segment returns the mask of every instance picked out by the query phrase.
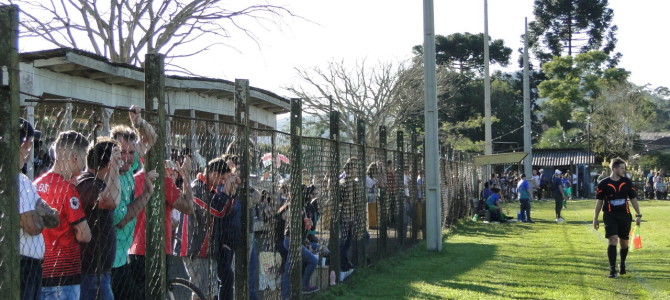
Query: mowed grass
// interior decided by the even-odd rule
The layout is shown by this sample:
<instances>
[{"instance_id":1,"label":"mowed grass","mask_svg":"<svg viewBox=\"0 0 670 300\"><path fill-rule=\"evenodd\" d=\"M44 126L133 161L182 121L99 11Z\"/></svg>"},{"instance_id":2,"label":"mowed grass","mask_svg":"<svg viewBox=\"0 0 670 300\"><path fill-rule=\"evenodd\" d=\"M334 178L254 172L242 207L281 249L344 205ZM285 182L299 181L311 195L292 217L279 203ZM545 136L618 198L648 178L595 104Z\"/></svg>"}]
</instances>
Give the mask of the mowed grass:
<instances>
[{"instance_id":1,"label":"mowed grass","mask_svg":"<svg viewBox=\"0 0 670 300\"><path fill-rule=\"evenodd\" d=\"M535 224L516 223L502 224L487 224L468 220L443 235L443 249L440 253L427 251L423 244L379 263L365 270L357 269L347 281L320 294L316 299L670 299L670 242L668 224L670 213L670 201L639 201L644 216L641 230L643 249L630 252L627 259L628 273L615 279L607 278L606 240L602 223L599 231L594 230L591 224L595 200L576 200L570 202L562 214L567 222L559 224L554 223L553 201L536 201L532 203ZM516 216L518 203L507 204L509 212Z\"/></svg>"}]
</instances>

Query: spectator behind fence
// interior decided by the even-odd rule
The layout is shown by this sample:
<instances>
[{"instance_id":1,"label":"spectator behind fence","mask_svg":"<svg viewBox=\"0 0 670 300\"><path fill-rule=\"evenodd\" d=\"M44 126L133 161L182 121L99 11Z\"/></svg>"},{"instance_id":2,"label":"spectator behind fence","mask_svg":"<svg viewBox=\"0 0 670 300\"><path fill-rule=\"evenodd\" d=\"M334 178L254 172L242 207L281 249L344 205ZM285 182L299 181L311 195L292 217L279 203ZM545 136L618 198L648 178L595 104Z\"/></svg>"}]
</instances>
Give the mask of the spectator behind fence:
<instances>
[{"instance_id":1,"label":"spectator behind fence","mask_svg":"<svg viewBox=\"0 0 670 300\"><path fill-rule=\"evenodd\" d=\"M191 185L185 185L182 192L177 188L175 181L180 175L187 182L191 182L190 174L191 170L191 158L185 157L181 166L177 166L175 162L168 160L164 163L166 175L164 182L165 204L165 216L164 220L165 230L165 251L166 255L171 255L172 243L171 219L173 208L184 214L189 215L193 213L194 207ZM139 289L138 292L140 300L144 298L146 283L145 265L146 243L146 209L142 209L137 218L132 245L129 250L129 257L130 265L136 285ZM148 186L146 181L147 177L154 181L154 176L145 176L144 171L135 175L135 188L134 195L138 198L142 195L144 187Z\"/></svg>"},{"instance_id":2,"label":"spectator behind fence","mask_svg":"<svg viewBox=\"0 0 670 300\"><path fill-rule=\"evenodd\" d=\"M320 289L309 284L312 275L316 267L319 257L312 252L312 246L307 239L307 235L314 225L311 219L306 215L304 207L296 212L289 209L290 202L286 202L280 209L282 211L288 211L287 219L290 219L290 215L295 214L299 214L303 220L300 232L293 234L298 234L302 244L300 251L304 267L302 277L301 285L303 294L308 294L316 292ZM281 299L291 299L290 279L291 261L291 252L289 251L286 263L284 265L282 276ZM290 223L286 221L283 244L287 250L290 246ZM303 185L302 191L306 201L315 189L313 185L307 186Z\"/></svg>"},{"instance_id":3,"label":"spectator behind fence","mask_svg":"<svg viewBox=\"0 0 670 300\"><path fill-rule=\"evenodd\" d=\"M108 138L99 138L93 146L89 147L86 160L87 168L77 179L76 188L80 195L81 204L86 216L88 224L91 230L92 237L90 243L81 245L81 268L82 272L80 300L113 300L114 296L111 287L111 269L115 254L116 236L116 230L113 223L113 214L120 201L120 186L119 169L122 161L118 142Z\"/></svg>"},{"instance_id":4,"label":"spectator behind fence","mask_svg":"<svg viewBox=\"0 0 670 300\"><path fill-rule=\"evenodd\" d=\"M142 209L150 196L150 189L145 189L146 194L136 200L133 194L135 187L134 173L140 169L140 159L154 144L157 136L152 126L141 118L139 108L133 105L130 109L129 116L134 128L122 125L112 128L110 136L120 144L123 163L120 169L120 178L121 200L114 212L114 223L117 230L116 248L112 271L112 289L116 299L134 299L137 295L137 291L128 262L128 251L132 243L136 217Z\"/></svg>"},{"instance_id":5,"label":"spectator behind fence","mask_svg":"<svg viewBox=\"0 0 670 300\"><path fill-rule=\"evenodd\" d=\"M396 184L395 171L393 165L393 161L389 159L386 163L386 172L387 182L386 186L387 190L387 202L389 202L388 223L389 226L394 226L395 224L397 200L396 199Z\"/></svg>"},{"instance_id":6,"label":"spectator behind fence","mask_svg":"<svg viewBox=\"0 0 670 300\"><path fill-rule=\"evenodd\" d=\"M84 210L81 206L79 193L71 182L72 178L77 178L86 165L86 150L89 143L82 134L72 131L66 131L59 134L55 142L55 149L56 153L53 167L34 182L40 196L52 207L59 211L60 223L56 228L44 230L43 234L46 247L44 257L41 294L43 299L79 299L80 295L81 271L81 256L79 243L88 243L91 238L91 233Z\"/></svg>"},{"instance_id":7,"label":"spectator behind fence","mask_svg":"<svg viewBox=\"0 0 670 300\"><path fill-rule=\"evenodd\" d=\"M204 173L198 173L196 178L191 185L195 204L193 215L182 214L180 222L180 226L177 232L181 238L176 246L179 251L179 255L183 257L187 272L191 281L204 293L210 297L215 297L217 293L217 273L214 267L218 265L216 260L218 253L223 250L216 247L212 240L213 236L211 230L214 223L214 218L221 218L230 211L230 206L226 206L226 200L222 193L217 192L217 188L225 183L229 176L231 169L223 158L217 158L208 162Z\"/></svg>"},{"instance_id":8,"label":"spectator behind fence","mask_svg":"<svg viewBox=\"0 0 670 300\"><path fill-rule=\"evenodd\" d=\"M366 173L366 186L367 202L376 202L377 191L378 187L377 186L378 179L377 175L378 173L377 166L378 166L376 162L372 162L367 168Z\"/></svg>"},{"instance_id":9,"label":"spectator behind fence","mask_svg":"<svg viewBox=\"0 0 670 300\"><path fill-rule=\"evenodd\" d=\"M417 199L419 203L423 201L423 170L419 170L418 174L417 175Z\"/></svg>"},{"instance_id":10,"label":"spectator behind fence","mask_svg":"<svg viewBox=\"0 0 670 300\"><path fill-rule=\"evenodd\" d=\"M18 180L19 196L18 203L20 228L19 232L20 274L20 296L22 300L30 300L41 299L42 265L45 250L45 246L42 232L44 228L53 228L59 225L60 220L57 211L52 208L43 200L39 196L36 189L28 177L20 171L27 161L34 143L34 129L31 123L21 118L19 122L19 151Z\"/></svg>"},{"instance_id":11,"label":"spectator behind fence","mask_svg":"<svg viewBox=\"0 0 670 300\"><path fill-rule=\"evenodd\" d=\"M342 281L353 272L353 265L350 261L349 256L349 251L353 242L355 230L354 226L355 222L355 204L358 187L358 183L355 177L358 160L355 158L349 158L342 168L345 175L340 181L340 219L341 232L340 245L340 265L341 271L339 280Z\"/></svg>"}]
</instances>

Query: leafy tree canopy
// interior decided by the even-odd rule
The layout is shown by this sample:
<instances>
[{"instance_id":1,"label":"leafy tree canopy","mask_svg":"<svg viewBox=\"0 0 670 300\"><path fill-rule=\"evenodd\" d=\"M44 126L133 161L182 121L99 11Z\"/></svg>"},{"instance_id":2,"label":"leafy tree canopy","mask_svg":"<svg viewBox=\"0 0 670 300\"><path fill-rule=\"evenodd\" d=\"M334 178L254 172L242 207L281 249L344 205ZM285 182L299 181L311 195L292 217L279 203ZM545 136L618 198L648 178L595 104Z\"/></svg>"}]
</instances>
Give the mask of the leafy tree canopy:
<instances>
[{"instance_id":1,"label":"leafy tree canopy","mask_svg":"<svg viewBox=\"0 0 670 300\"><path fill-rule=\"evenodd\" d=\"M582 130L575 128L570 129L566 131L558 121L555 126L549 128L543 132L539 140L534 147L539 149L556 148L585 148L587 141L587 137Z\"/></svg>"},{"instance_id":2,"label":"leafy tree canopy","mask_svg":"<svg viewBox=\"0 0 670 300\"><path fill-rule=\"evenodd\" d=\"M614 11L608 7L608 0L534 0L534 12L535 20L529 23L529 43L534 50L535 56L542 62L550 61L554 56L570 55L599 49L608 55L613 55L610 63L615 66L621 54L612 53L617 41L616 36L617 26L611 24Z\"/></svg>"},{"instance_id":3,"label":"leafy tree canopy","mask_svg":"<svg viewBox=\"0 0 670 300\"><path fill-rule=\"evenodd\" d=\"M630 72L620 68L610 67L607 63L608 57L603 51L591 51L584 53L580 53L574 57L570 56L555 57L552 61L543 65L543 70L547 79L538 85L540 97L549 98L541 106L543 111L545 124L554 124L558 121L562 124L567 124L576 109L587 112L592 110L591 103L601 95L602 89L625 82Z\"/></svg>"},{"instance_id":4,"label":"leafy tree canopy","mask_svg":"<svg viewBox=\"0 0 670 300\"><path fill-rule=\"evenodd\" d=\"M435 39L436 45L436 59L438 65L446 65L464 72L475 71L482 74L484 67L484 37L483 33L473 34L467 32L463 33L455 33L447 36L437 35ZM489 38L490 44L489 53L490 63L504 66L508 66L512 51L511 48L506 47L503 40L492 40ZM418 56L423 55L423 46L418 45L413 47L413 53Z\"/></svg>"}]
</instances>

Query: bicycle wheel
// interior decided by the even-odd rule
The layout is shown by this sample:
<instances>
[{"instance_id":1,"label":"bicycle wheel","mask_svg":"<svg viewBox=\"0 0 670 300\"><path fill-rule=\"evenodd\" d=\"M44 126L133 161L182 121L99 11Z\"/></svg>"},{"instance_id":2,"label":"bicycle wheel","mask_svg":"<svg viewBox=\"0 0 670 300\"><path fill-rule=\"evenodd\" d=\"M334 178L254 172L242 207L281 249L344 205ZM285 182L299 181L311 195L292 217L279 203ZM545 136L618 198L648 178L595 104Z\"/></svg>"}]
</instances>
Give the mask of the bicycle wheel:
<instances>
[{"instance_id":1,"label":"bicycle wheel","mask_svg":"<svg viewBox=\"0 0 670 300\"><path fill-rule=\"evenodd\" d=\"M174 278L167 281L167 298L171 300L178 299L174 297L174 288L187 289L190 293L195 294L198 298L203 300L207 299L200 289L194 285L194 284L187 280L182 278Z\"/></svg>"}]
</instances>

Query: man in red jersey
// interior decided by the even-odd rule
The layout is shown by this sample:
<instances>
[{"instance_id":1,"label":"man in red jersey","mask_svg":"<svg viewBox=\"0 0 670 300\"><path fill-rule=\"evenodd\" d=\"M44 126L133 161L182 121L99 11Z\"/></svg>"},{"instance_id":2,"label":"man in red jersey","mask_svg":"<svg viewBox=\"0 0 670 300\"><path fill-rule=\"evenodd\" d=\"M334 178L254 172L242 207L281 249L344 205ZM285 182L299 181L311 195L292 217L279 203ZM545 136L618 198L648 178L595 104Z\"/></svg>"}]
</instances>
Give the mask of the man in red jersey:
<instances>
[{"instance_id":1,"label":"man in red jersey","mask_svg":"<svg viewBox=\"0 0 670 300\"><path fill-rule=\"evenodd\" d=\"M78 132L68 131L59 134L55 142L56 157L52 169L37 179L35 183L39 194L49 205L60 212L60 224L56 228L44 230L45 251L43 267L41 295L43 299L79 299L80 295L81 271L81 259L79 243L88 243L91 239L91 233L75 187L71 182L72 178L78 176L84 168L86 163L86 150L89 144L85 137Z\"/></svg>"},{"instance_id":2,"label":"man in red jersey","mask_svg":"<svg viewBox=\"0 0 670 300\"><path fill-rule=\"evenodd\" d=\"M194 208L193 193L189 184L183 184L183 190L179 190L174 182L180 174L186 183L191 182L191 162L190 157L186 156L180 168L173 161L167 160L165 162L166 175L165 180L165 230L166 234L165 243L166 256L172 254L172 235L171 216L174 208L186 215L193 215ZM139 289L137 299L144 299L146 277L145 272L146 232L146 209L143 209L137 217L137 222L134 231L133 241L129 250L130 267L135 281ZM146 178L144 171L135 175L135 197L139 198L143 192Z\"/></svg>"}]
</instances>

